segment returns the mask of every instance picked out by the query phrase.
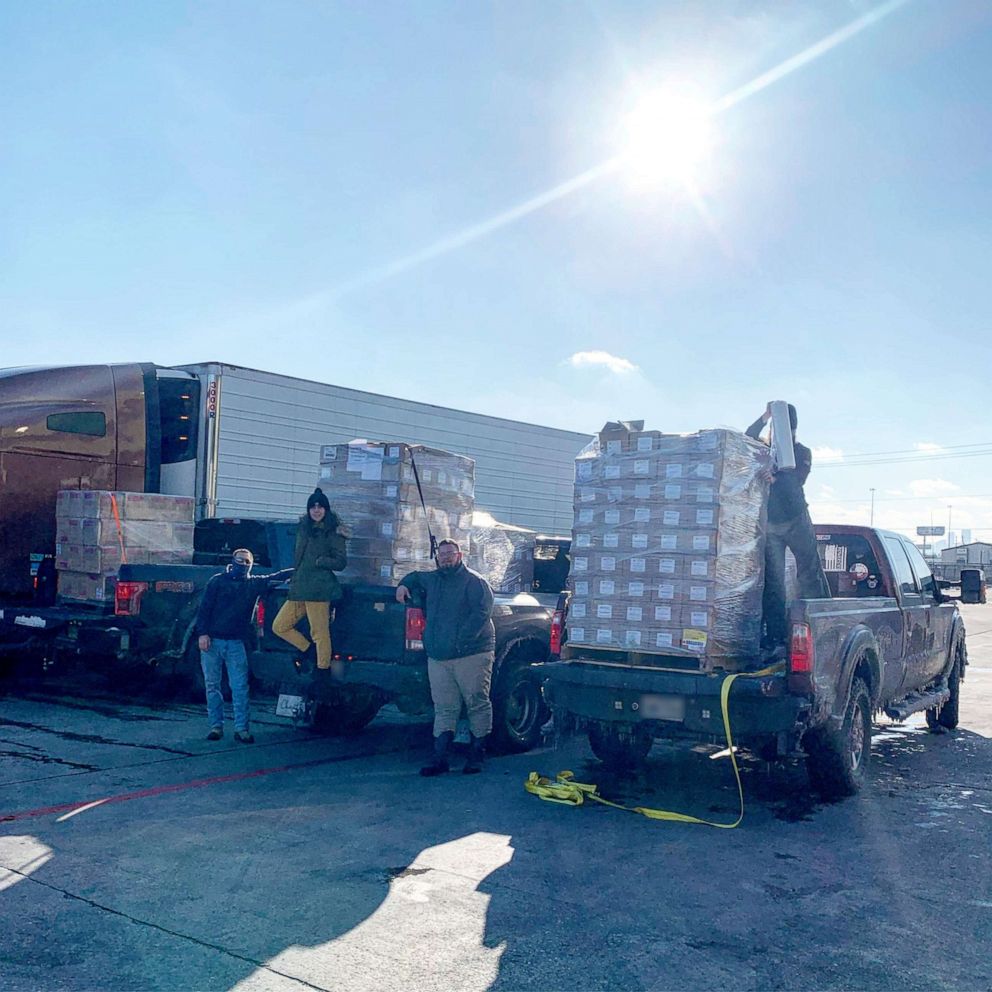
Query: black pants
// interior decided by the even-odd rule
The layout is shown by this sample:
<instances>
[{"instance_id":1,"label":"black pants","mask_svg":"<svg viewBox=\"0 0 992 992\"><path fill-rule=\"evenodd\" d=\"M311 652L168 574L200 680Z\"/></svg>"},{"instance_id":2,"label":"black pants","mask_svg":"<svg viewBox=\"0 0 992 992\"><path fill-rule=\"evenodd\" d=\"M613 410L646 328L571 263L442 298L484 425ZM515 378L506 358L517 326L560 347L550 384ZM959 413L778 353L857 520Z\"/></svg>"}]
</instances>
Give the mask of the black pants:
<instances>
[{"instance_id":1,"label":"black pants","mask_svg":"<svg viewBox=\"0 0 992 992\"><path fill-rule=\"evenodd\" d=\"M830 590L818 555L814 531L808 512L804 510L802 514L786 522L768 524L765 549L765 574L763 605L767 645L773 648L788 642L788 627L786 607L785 568L786 548L792 551L797 563L800 598L830 598Z\"/></svg>"}]
</instances>

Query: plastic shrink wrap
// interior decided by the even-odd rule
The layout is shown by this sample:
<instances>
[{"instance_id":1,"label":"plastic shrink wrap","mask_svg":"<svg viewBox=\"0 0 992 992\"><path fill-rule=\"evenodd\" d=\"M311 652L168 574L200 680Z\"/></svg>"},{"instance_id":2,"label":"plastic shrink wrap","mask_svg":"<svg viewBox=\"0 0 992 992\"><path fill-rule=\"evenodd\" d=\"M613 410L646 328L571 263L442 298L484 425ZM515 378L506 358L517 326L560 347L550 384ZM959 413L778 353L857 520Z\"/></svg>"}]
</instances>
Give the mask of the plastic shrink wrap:
<instances>
[{"instance_id":1,"label":"plastic shrink wrap","mask_svg":"<svg viewBox=\"0 0 992 992\"><path fill-rule=\"evenodd\" d=\"M698 656L715 665L722 659L756 657L759 648L764 564L764 533L768 485L764 471L770 463L768 447L737 432L723 429L680 435L642 430L643 422L609 423L576 460L568 644L668 656Z\"/></svg>"},{"instance_id":2,"label":"plastic shrink wrap","mask_svg":"<svg viewBox=\"0 0 992 992\"><path fill-rule=\"evenodd\" d=\"M122 564L184 564L192 561L194 500L190 497L96 490L63 490L58 493L56 507L56 567L59 573L57 590L63 598L102 603L113 598L117 572Z\"/></svg>"},{"instance_id":3,"label":"plastic shrink wrap","mask_svg":"<svg viewBox=\"0 0 992 992\"><path fill-rule=\"evenodd\" d=\"M428 525L438 541L447 538L457 541L464 551L468 551L474 502L474 460L465 456L406 442L356 440L346 444L330 444L321 446L318 483L341 521L341 531L348 539L348 566L338 577L356 582L396 585L410 571L431 567ZM418 472L425 505L421 504L413 465Z\"/></svg>"},{"instance_id":4,"label":"plastic shrink wrap","mask_svg":"<svg viewBox=\"0 0 992 992\"><path fill-rule=\"evenodd\" d=\"M486 579L496 593L513 594L532 591L534 579L534 546L537 535L535 531L499 522L489 514L481 511L475 511L472 524L470 550L466 557L467 565Z\"/></svg>"}]
</instances>

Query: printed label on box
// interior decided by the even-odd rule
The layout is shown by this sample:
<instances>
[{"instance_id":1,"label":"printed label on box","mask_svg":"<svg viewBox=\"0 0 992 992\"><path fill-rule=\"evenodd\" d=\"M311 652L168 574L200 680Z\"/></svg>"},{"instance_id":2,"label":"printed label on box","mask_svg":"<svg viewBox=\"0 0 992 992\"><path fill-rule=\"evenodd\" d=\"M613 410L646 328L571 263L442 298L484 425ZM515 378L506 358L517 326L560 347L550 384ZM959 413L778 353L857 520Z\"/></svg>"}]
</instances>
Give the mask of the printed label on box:
<instances>
[{"instance_id":1,"label":"printed label on box","mask_svg":"<svg viewBox=\"0 0 992 992\"><path fill-rule=\"evenodd\" d=\"M693 535L692 544L693 550L709 550L710 544L710 539L709 535L703 534Z\"/></svg>"},{"instance_id":2,"label":"printed label on box","mask_svg":"<svg viewBox=\"0 0 992 992\"><path fill-rule=\"evenodd\" d=\"M659 605L655 607L655 612L654 616L656 621L670 622L672 618L672 608L668 605Z\"/></svg>"},{"instance_id":3,"label":"printed label on box","mask_svg":"<svg viewBox=\"0 0 992 992\"><path fill-rule=\"evenodd\" d=\"M674 599L675 592L673 583L661 583L658 588L658 595L660 599L667 599L669 600Z\"/></svg>"},{"instance_id":4,"label":"printed label on box","mask_svg":"<svg viewBox=\"0 0 992 992\"><path fill-rule=\"evenodd\" d=\"M701 487L697 490L697 494L696 498L698 503L710 503L714 502L715 493L713 488L709 487Z\"/></svg>"},{"instance_id":5,"label":"printed label on box","mask_svg":"<svg viewBox=\"0 0 992 992\"><path fill-rule=\"evenodd\" d=\"M393 445L388 447L388 457L391 459L398 459L401 454L401 450L399 446Z\"/></svg>"},{"instance_id":6,"label":"printed label on box","mask_svg":"<svg viewBox=\"0 0 992 992\"><path fill-rule=\"evenodd\" d=\"M632 581L628 583L628 595L631 597L644 597L645 585L643 581Z\"/></svg>"},{"instance_id":7,"label":"printed label on box","mask_svg":"<svg viewBox=\"0 0 992 992\"><path fill-rule=\"evenodd\" d=\"M646 562L645 558L635 557L629 560L629 565L631 573L644 573L646 570Z\"/></svg>"},{"instance_id":8,"label":"printed label on box","mask_svg":"<svg viewBox=\"0 0 992 992\"><path fill-rule=\"evenodd\" d=\"M649 499L651 495L651 486L647 483L637 483L634 487L634 499Z\"/></svg>"},{"instance_id":9,"label":"printed label on box","mask_svg":"<svg viewBox=\"0 0 992 992\"><path fill-rule=\"evenodd\" d=\"M395 498L398 494L398 487L395 485L386 485L384 491L384 493L387 498Z\"/></svg>"},{"instance_id":10,"label":"printed label on box","mask_svg":"<svg viewBox=\"0 0 992 992\"><path fill-rule=\"evenodd\" d=\"M712 525L714 521L714 513L712 509L698 509L696 512L696 524L705 526Z\"/></svg>"},{"instance_id":11,"label":"printed label on box","mask_svg":"<svg viewBox=\"0 0 992 992\"><path fill-rule=\"evenodd\" d=\"M588 580L579 580L574 582L574 592L576 596L588 596L589 592L589 584Z\"/></svg>"},{"instance_id":12,"label":"printed label on box","mask_svg":"<svg viewBox=\"0 0 992 992\"><path fill-rule=\"evenodd\" d=\"M690 600L696 602L705 602L708 598L708 590L706 586L690 586Z\"/></svg>"},{"instance_id":13,"label":"printed label on box","mask_svg":"<svg viewBox=\"0 0 992 992\"><path fill-rule=\"evenodd\" d=\"M591 535L587 533L576 533L576 547L584 548L588 548L592 546L592 542Z\"/></svg>"},{"instance_id":14,"label":"printed label on box","mask_svg":"<svg viewBox=\"0 0 992 992\"><path fill-rule=\"evenodd\" d=\"M630 621L636 621L638 622L642 620L642 608L639 606L628 606L626 610L626 619Z\"/></svg>"},{"instance_id":15,"label":"printed label on box","mask_svg":"<svg viewBox=\"0 0 992 992\"><path fill-rule=\"evenodd\" d=\"M690 565L690 573L692 577L707 577L709 574L709 561L706 559L693 559Z\"/></svg>"},{"instance_id":16,"label":"printed label on box","mask_svg":"<svg viewBox=\"0 0 992 992\"><path fill-rule=\"evenodd\" d=\"M611 628L598 628L596 634L596 642L600 644L608 644L612 643L613 637L613 632Z\"/></svg>"},{"instance_id":17,"label":"printed label on box","mask_svg":"<svg viewBox=\"0 0 992 992\"><path fill-rule=\"evenodd\" d=\"M704 653L707 641L707 635L705 631L692 629L683 629L682 646L687 649L699 653Z\"/></svg>"},{"instance_id":18,"label":"printed label on box","mask_svg":"<svg viewBox=\"0 0 992 992\"><path fill-rule=\"evenodd\" d=\"M697 477L710 479L714 478L714 473L715 469L713 463L700 463L696 468L695 473Z\"/></svg>"},{"instance_id":19,"label":"printed label on box","mask_svg":"<svg viewBox=\"0 0 992 992\"><path fill-rule=\"evenodd\" d=\"M673 646L673 638L671 632L664 631L656 633L656 640L655 642L657 647L665 648L665 647L669 648Z\"/></svg>"},{"instance_id":20,"label":"printed label on box","mask_svg":"<svg viewBox=\"0 0 992 992\"><path fill-rule=\"evenodd\" d=\"M606 465L604 468L604 479L620 479L620 465Z\"/></svg>"},{"instance_id":21,"label":"printed label on box","mask_svg":"<svg viewBox=\"0 0 992 992\"><path fill-rule=\"evenodd\" d=\"M594 502L596 499L596 494L594 490L580 490L578 496L579 502Z\"/></svg>"},{"instance_id":22,"label":"printed label on box","mask_svg":"<svg viewBox=\"0 0 992 992\"><path fill-rule=\"evenodd\" d=\"M649 436L642 436L637 438L637 448L638 452L651 451L653 438Z\"/></svg>"},{"instance_id":23,"label":"printed label on box","mask_svg":"<svg viewBox=\"0 0 992 992\"><path fill-rule=\"evenodd\" d=\"M577 521L580 523L593 523L594 511L590 508L579 509L577 516Z\"/></svg>"},{"instance_id":24,"label":"printed label on box","mask_svg":"<svg viewBox=\"0 0 992 992\"><path fill-rule=\"evenodd\" d=\"M634 550L645 550L648 546L648 535L645 533L633 533L631 539L631 545Z\"/></svg>"},{"instance_id":25,"label":"printed label on box","mask_svg":"<svg viewBox=\"0 0 992 992\"><path fill-rule=\"evenodd\" d=\"M581 619L587 617L586 604L583 602L573 602L569 608L569 616L573 619L577 618Z\"/></svg>"},{"instance_id":26,"label":"printed label on box","mask_svg":"<svg viewBox=\"0 0 992 992\"><path fill-rule=\"evenodd\" d=\"M604 511L604 523L608 525L615 525L620 523L620 511L617 509L608 509Z\"/></svg>"},{"instance_id":27,"label":"printed label on box","mask_svg":"<svg viewBox=\"0 0 992 992\"><path fill-rule=\"evenodd\" d=\"M660 546L662 550L671 551L677 550L677 534L662 534L660 537Z\"/></svg>"},{"instance_id":28,"label":"printed label on box","mask_svg":"<svg viewBox=\"0 0 992 992\"><path fill-rule=\"evenodd\" d=\"M584 572L588 570L588 558L584 556L577 556L573 558L573 569L577 572Z\"/></svg>"},{"instance_id":29,"label":"printed label on box","mask_svg":"<svg viewBox=\"0 0 992 992\"><path fill-rule=\"evenodd\" d=\"M393 536L394 532L394 527L393 522L389 521L384 521L381 525L381 532L383 536Z\"/></svg>"},{"instance_id":30,"label":"printed label on box","mask_svg":"<svg viewBox=\"0 0 992 992\"><path fill-rule=\"evenodd\" d=\"M620 502L623 497L623 491L622 487L607 487L607 495L608 501L613 503Z\"/></svg>"},{"instance_id":31,"label":"printed label on box","mask_svg":"<svg viewBox=\"0 0 992 992\"><path fill-rule=\"evenodd\" d=\"M679 525L680 517L680 512L676 510L665 510L663 513L663 524L666 526L673 526L677 527Z\"/></svg>"},{"instance_id":32,"label":"printed label on box","mask_svg":"<svg viewBox=\"0 0 992 992\"><path fill-rule=\"evenodd\" d=\"M619 440L611 440L607 442L606 448L607 454L618 454L622 452L622 442Z\"/></svg>"},{"instance_id":33,"label":"printed label on box","mask_svg":"<svg viewBox=\"0 0 992 992\"><path fill-rule=\"evenodd\" d=\"M669 558L661 558L659 561L659 572L665 574L674 575L676 567L675 559Z\"/></svg>"},{"instance_id":34,"label":"printed label on box","mask_svg":"<svg viewBox=\"0 0 992 992\"><path fill-rule=\"evenodd\" d=\"M419 472L422 482L433 482L433 471L430 469L424 469Z\"/></svg>"},{"instance_id":35,"label":"printed label on box","mask_svg":"<svg viewBox=\"0 0 992 992\"><path fill-rule=\"evenodd\" d=\"M615 581L611 579L600 579L598 588L600 595L614 595L615 591Z\"/></svg>"},{"instance_id":36,"label":"printed label on box","mask_svg":"<svg viewBox=\"0 0 992 992\"><path fill-rule=\"evenodd\" d=\"M597 604L597 617L601 619L612 619L613 613L612 604L601 604Z\"/></svg>"},{"instance_id":37,"label":"printed label on box","mask_svg":"<svg viewBox=\"0 0 992 992\"><path fill-rule=\"evenodd\" d=\"M612 556L602 556L600 560L600 570L605 572L616 571L616 558Z\"/></svg>"},{"instance_id":38,"label":"printed label on box","mask_svg":"<svg viewBox=\"0 0 992 992\"><path fill-rule=\"evenodd\" d=\"M640 647L642 642L642 632L638 630L627 630L625 633L625 646L631 648L636 647Z\"/></svg>"},{"instance_id":39,"label":"printed label on box","mask_svg":"<svg viewBox=\"0 0 992 992\"><path fill-rule=\"evenodd\" d=\"M634 513L634 522L649 522L651 518L651 513L649 508L645 507L636 507Z\"/></svg>"},{"instance_id":40,"label":"printed label on box","mask_svg":"<svg viewBox=\"0 0 992 992\"><path fill-rule=\"evenodd\" d=\"M568 631L568 637L569 641L582 642L586 641L586 632L584 628L580 627L570 627Z\"/></svg>"},{"instance_id":41,"label":"printed label on box","mask_svg":"<svg viewBox=\"0 0 992 992\"><path fill-rule=\"evenodd\" d=\"M690 611L690 622L694 628L703 628L708 626L709 615L704 611Z\"/></svg>"},{"instance_id":42,"label":"printed label on box","mask_svg":"<svg viewBox=\"0 0 992 992\"><path fill-rule=\"evenodd\" d=\"M677 500L681 499L682 493L682 488L680 484L670 483L665 485L664 494L664 498L667 500Z\"/></svg>"},{"instance_id":43,"label":"printed label on box","mask_svg":"<svg viewBox=\"0 0 992 992\"><path fill-rule=\"evenodd\" d=\"M576 479L591 479L592 475L592 463L588 460L576 461Z\"/></svg>"},{"instance_id":44,"label":"printed label on box","mask_svg":"<svg viewBox=\"0 0 992 992\"><path fill-rule=\"evenodd\" d=\"M633 471L637 475L648 475L650 468L650 461L646 459L638 459L634 461Z\"/></svg>"},{"instance_id":45,"label":"printed label on box","mask_svg":"<svg viewBox=\"0 0 992 992\"><path fill-rule=\"evenodd\" d=\"M677 478L681 478L683 474L683 467L681 463L668 463L666 466L666 478L670 479Z\"/></svg>"},{"instance_id":46,"label":"printed label on box","mask_svg":"<svg viewBox=\"0 0 992 992\"><path fill-rule=\"evenodd\" d=\"M603 535L603 548L619 548L619 534L615 532L609 532Z\"/></svg>"}]
</instances>

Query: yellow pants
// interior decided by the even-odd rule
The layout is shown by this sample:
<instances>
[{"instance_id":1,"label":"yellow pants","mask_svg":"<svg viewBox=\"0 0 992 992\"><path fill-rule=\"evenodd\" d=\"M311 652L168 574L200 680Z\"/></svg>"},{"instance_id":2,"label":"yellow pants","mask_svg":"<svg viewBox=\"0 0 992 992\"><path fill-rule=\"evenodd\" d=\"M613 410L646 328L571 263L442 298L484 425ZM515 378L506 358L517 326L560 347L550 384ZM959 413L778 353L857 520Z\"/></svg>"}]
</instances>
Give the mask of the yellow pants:
<instances>
[{"instance_id":1,"label":"yellow pants","mask_svg":"<svg viewBox=\"0 0 992 992\"><path fill-rule=\"evenodd\" d=\"M286 600L274 620L272 626L272 632L304 653L310 646L310 642L296 627L303 617L307 617L313 642L316 646L317 668L326 669L331 667L332 648L329 617L330 604L327 602Z\"/></svg>"}]
</instances>

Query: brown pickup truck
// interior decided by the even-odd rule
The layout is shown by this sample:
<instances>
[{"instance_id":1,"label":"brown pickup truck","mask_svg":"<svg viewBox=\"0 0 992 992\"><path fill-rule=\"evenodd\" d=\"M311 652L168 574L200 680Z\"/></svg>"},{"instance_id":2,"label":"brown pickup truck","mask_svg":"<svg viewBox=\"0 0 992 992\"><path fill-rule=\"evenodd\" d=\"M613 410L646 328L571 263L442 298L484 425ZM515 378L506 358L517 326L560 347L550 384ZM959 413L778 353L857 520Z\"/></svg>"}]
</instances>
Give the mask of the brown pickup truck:
<instances>
[{"instance_id":1,"label":"brown pickup truck","mask_svg":"<svg viewBox=\"0 0 992 992\"><path fill-rule=\"evenodd\" d=\"M904 536L861 526L816 526L815 530L833 599L795 600L790 605L791 646L782 670L761 677L735 680L727 706L735 741L770 759L804 753L813 786L826 797L853 795L861 786L870 757L871 719L877 711L899 720L923 710L932 730L957 726L959 694L967 663L964 624L955 603L944 598L919 550ZM577 726L587 731L594 754L606 763L628 767L645 759L655 738L685 738L717 742L725 739L719 691L728 673L761 670L761 659L740 657L711 670L703 660L627 653L567 646L567 601L562 601L552 637L564 641L559 661L546 665L545 692L560 727Z\"/></svg>"}]
</instances>

